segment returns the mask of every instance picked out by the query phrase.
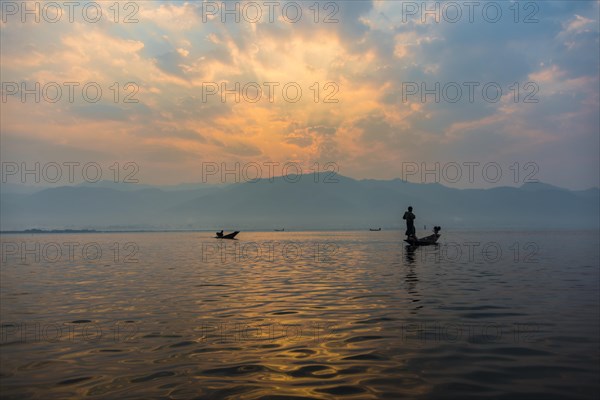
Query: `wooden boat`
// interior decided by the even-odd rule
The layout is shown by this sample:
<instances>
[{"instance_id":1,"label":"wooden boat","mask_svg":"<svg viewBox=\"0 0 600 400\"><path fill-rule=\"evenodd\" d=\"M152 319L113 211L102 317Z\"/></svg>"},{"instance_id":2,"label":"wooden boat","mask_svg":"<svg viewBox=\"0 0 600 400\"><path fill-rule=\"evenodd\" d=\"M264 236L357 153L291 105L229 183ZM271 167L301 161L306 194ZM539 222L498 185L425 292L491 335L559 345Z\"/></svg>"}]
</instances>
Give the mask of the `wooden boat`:
<instances>
[{"instance_id":1,"label":"wooden boat","mask_svg":"<svg viewBox=\"0 0 600 400\"><path fill-rule=\"evenodd\" d=\"M381 231L381 228L373 229L375 228L371 228L368 230L373 231Z\"/></svg>"},{"instance_id":2,"label":"wooden boat","mask_svg":"<svg viewBox=\"0 0 600 400\"><path fill-rule=\"evenodd\" d=\"M217 232L215 238L222 239L234 239L235 237L240 231L235 231L231 233L224 235L222 230L221 232Z\"/></svg>"},{"instance_id":3,"label":"wooden boat","mask_svg":"<svg viewBox=\"0 0 600 400\"><path fill-rule=\"evenodd\" d=\"M436 225L433 230L433 234L426 237L420 238L410 238L403 240L407 243L412 246L420 246L433 245L437 244L437 241L441 235L438 233L442 228Z\"/></svg>"},{"instance_id":4,"label":"wooden boat","mask_svg":"<svg viewBox=\"0 0 600 400\"><path fill-rule=\"evenodd\" d=\"M275 229L273 230L277 232L281 232L285 231L285 228L281 228L283 229Z\"/></svg>"}]
</instances>

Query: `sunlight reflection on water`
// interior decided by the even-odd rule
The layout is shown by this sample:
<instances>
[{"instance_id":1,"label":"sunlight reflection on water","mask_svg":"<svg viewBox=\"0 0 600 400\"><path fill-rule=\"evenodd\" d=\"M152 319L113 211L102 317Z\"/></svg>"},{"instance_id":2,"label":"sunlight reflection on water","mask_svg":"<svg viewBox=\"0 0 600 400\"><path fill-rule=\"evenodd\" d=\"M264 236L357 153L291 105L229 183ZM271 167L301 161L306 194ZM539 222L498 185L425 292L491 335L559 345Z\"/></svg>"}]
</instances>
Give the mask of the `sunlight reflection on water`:
<instances>
[{"instance_id":1,"label":"sunlight reflection on water","mask_svg":"<svg viewBox=\"0 0 600 400\"><path fill-rule=\"evenodd\" d=\"M598 395L599 287L598 232L443 232L439 247L409 249L401 242L401 232L241 232L238 241L218 241L207 233L146 233L2 236L1 305L2 326L0 387L3 398L213 398L250 399L295 396L299 398L481 398L552 398L565 397L594 398Z\"/></svg>"}]
</instances>

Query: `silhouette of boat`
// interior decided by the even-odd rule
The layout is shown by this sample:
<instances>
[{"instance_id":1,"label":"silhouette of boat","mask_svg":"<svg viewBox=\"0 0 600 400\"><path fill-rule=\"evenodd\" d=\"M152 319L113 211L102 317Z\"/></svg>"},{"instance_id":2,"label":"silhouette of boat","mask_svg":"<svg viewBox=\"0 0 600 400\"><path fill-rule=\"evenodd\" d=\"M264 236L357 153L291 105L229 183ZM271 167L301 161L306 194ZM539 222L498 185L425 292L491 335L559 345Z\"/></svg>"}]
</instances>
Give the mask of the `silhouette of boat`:
<instances>
[{"instance_id":1,"label":"silhouette of boat","mask_svg":"<svg viewBox=\"0 0 600 400\"><path fill-rule=\"evenodd\" d=\"M373 229L375 228L371 228L368 230L373 231L381 231L381 228Z\"/></svg>"},{"instance_id":2,"label":"silhouette of boat","mask_svg":"<svg viewBox=\"0 0 600 400\"><path fill-rule=\"evenodd\" d=\"M281 228L283 229L275 229L273 230L277 232L281 232L285 231L285 228Z\"/></svg>"},{"instance_id":3,"label":"silhouette of boat","mask_svg":"<svg viewBox=\"0 0 600 400\"><path fill-rule=\"evenodd\" d=\"M426 237L420 238L410 238L403 240L407 243L412 246L420 246L433 245L437 244L437 241L441 235L438 233L441 229L441 227L437 226L435 226L433 230L433 234Z\"/></svg>"},{"instance_id":4,"label":"silhouette of boat","mask_svg":"<svg viewBox=\"0 0 600 400\"><path fill-rule=\"evenodd\" d=\"M237 234L239 234L240 231L235 231L231 233L224 235L222 230L221 232L217 232L215 238L222 239L234 239Z\"/></svg>"}]
</instances>

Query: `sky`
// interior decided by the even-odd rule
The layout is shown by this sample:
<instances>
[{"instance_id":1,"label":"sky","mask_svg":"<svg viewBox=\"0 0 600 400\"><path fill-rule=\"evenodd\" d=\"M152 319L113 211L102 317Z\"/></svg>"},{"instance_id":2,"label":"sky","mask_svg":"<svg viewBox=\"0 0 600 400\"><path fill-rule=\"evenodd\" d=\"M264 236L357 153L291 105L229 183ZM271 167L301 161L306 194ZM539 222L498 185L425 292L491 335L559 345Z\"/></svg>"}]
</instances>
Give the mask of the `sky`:
<instances>
[{"instance_id":1,"label":"sky","mask_svg":"<svg viewBox=\"0 0 600 400\"><path fill-rule=\"evenodd\" d=\"M0 116L2 182L42 184L72 177L75 181L101 179L120 181L132 178L146 184L176 184L186 182L231 182L303 172L332 171L357 179L404 179L415 182L437 182L454 188L516 186L536 180L576 190L599 186L599 2L593 1L417 2L413 1L366 1L120 2L1 2L1 65L2 97Z\"/></svg>"}]
</instances>

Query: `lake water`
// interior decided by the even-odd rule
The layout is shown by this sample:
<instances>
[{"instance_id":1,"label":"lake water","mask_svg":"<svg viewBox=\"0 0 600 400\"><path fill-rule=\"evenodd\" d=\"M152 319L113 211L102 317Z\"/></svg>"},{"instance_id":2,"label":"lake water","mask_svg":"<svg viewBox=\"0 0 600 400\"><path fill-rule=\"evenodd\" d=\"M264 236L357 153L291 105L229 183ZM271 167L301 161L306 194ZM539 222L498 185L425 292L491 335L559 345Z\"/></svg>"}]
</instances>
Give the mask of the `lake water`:
<instances>
[{"instance_id":1,"label":"lake water","mask_svg":"<svg viewBox=\"0 0 600 400\"><path fill-rule=\"evenodd\" d=\"M410 249L401 243L402 232L375 232L242 232L237 241L215 240L210 233L125 233L18 235L2 235L0 373L0 393L3 399L119 398L228 399L371 399L492 398L521 399L598 398L600 366L599 232L443 232L438 247Z\"/></svg>"}]
</instances>

